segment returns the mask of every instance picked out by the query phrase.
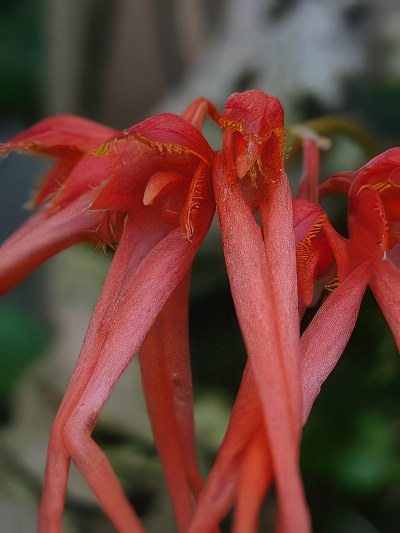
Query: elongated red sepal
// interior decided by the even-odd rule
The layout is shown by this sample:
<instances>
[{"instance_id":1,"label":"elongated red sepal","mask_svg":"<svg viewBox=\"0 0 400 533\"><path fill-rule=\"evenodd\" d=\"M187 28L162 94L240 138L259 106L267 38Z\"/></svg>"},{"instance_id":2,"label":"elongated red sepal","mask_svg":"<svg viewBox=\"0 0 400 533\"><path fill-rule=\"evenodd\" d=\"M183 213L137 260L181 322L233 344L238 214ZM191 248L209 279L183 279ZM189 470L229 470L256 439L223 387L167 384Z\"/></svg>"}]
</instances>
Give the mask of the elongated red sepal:
<instances>
[{"instance_id":1,"label":"elongated red sepal","mask_svg":"<svg viewBox=\"0 0 400 533\"><path fill-rule=\"evenodd\" d=\"M284 256L293 252L289 268L293 271L294 279L282 279L283 292L280 296L283 302L277 312L275 297L271 298L271 291L278 290L270 282L276 278L271 271L273 258L269 262L260 229L253 216L251 209L244 201L237 183L229 185L222 158L217 156L214 167L214 187L220 222L228 274L236 310L259 393L274 465L282 522L286 531L309 531L310 525L298 468L300 418L297 388L301 388L297 369L299 353L296 349L296 333L298 338L298 319L293 226L291 216L292 206L280 203L285 212L282 219L290 225L291 238L284 227L283 238L276 246L273 257L280 253ZM286 196L287 184L282 183L282 196ZM288 327L283 335L282 322ZM273 215L271 225L278 224ZM295 298L288 302L288 296L293 297L293 289ZM271 213L275 211L275 206L270 206ZM287 323L294 316L294 323ZM277 206L280 194L276 194ZM289 359L294 367L289 368ZM288 220L284 218L288 209ZM272 235L279 228L273 228Z\"/></svg>"},{"instance_id":2,"label":"elongated red sepal","mask_svg":"<svg viewBox=\"0 0 400 533\"><path fill-rule=\"evenodd\" d=\"M269 454L269 447L264 428L262 426L252 438L244 452L241 463L238 487L238 495L235 509L233 525L233 533L256 533L260 530L258 529L260 509L272 480L271 458Z\"/></svg>"},{"instance_id":3,"label":"elongated red sepal","mask_svg":"<svg viewBox=\"0 0 400 533\"><path fill-rule=\"evenodd\" d=\"M333 369L343 352L354 328L363 296L371 274L371 266L368 261L363 263L344 279L337 289L328 297L320 308L301 338L303 398L303 422L306 421L313 404L320 391L322 385Z\"/></svg>"},{"instance_id":4,"label":"elongated red sepal","mask_svg":"<svg viewBox=\"0 0 400 533\"><path fill-rule=\"evenodd\" d=\"M96 149L107 139L116 135L117 131L113 129L83 118L71 115L57 115L44 120L19 134L6 143L0 145L0 157L16 151L20 151L35 155L42 155L47 156L54 160L54 166L46 175L42 181L34 198L33 202L35 206L41 205L52 194L59 190L68 177L71 171L81 158L83 154Z\"/></svg>"},{"instance_id":5,"label":"elongated red sepal","mask_svg":"<svg viewBox=\"0 0 400 533\"><path fill-rule=\"evenodd\" d=\"M303 199L318 203L319 199L320 156L319 152L319 148L316 141L313 139L304 139L303 144L303 169L296 194L296 198Z\"/></svg>"},{"instance_id":6,"label":"elongated red sepal","mask_svg":"<svg viewBox=\"0 0 400 533\"><path fill-rule=\"evenodd\" d=\"M86 210L93 200L97 191L92 191L79 198L64 209L49 217L45 209L30 219L0 247L0 294L8 291L23 279L38 266L61 251L77 243L90 240L95 238L95 230L102 217L102 213L87 213Z\"/></svg>"},{"instance_id":7,"label":"elongated red sepal","mask_svg":"<svg viewBox=\"0 0 400 533\"><path fill-rule=\"evenodd\" d=\"M187 532L195 502L202 484L197 467L194 434L192 383L191 376L188 329L189 277L187 276L172 294L149 331L140 349L140 363L144 393L156 444L166 477L180 532Z\"/></svg>"},{"instance_id":8,"label":"elongated red sepal","mask_svg":"<svg viewBox=\"0 0 400 533\"><path fill-rule=\"evenodd\" d=\"M67 467L69 458L73 459L96 495L103 508L117 529L124 531L139 531L137 521L106 458L90 437L90 433L100 412L119 378L142 343L145 335L168 298L187 273L196 252L209 228L214 212L214 201L209 197L202 205L202 210L192 242L184 239L179 228L171 231L160 223L159 215L153 208L142 206L142 212L136 210L128 220L121 242L106 281L105 286L90 324L76 368L53 427L49 448L45 487L42 498L40 520L41 532L49 532L60 524L67 479Z\"/></svg>"},{"instance_id":9,"label":"elongated red sepal","mask_svg":"<svg viewBox=\"0 0 400 533\"><path fill-rule=\"evenodd\" d=\"M398 349L400 352L400 272L390 259L384 260L374 260L374 268L370 283L372 291L392 331Z\"/></svg>"}]
</instances>

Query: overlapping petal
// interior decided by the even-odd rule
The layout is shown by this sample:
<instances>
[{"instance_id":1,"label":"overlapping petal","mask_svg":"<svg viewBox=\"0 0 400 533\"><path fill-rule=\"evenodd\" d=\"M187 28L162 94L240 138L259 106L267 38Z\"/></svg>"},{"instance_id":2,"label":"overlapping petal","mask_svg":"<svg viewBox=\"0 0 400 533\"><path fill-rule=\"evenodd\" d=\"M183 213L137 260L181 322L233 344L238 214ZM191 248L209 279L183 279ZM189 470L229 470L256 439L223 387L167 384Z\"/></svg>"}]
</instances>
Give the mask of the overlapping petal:
<instances>
[{"instance_id":1,"label":"overlapping petal","mask_svg":"<svg viewBox=\"0 0 400 533\"><path fill-rule=\"evenodd\" d=\"M41 121L13 138L8 142L0 145L0 157L17 151L35 155L42 155L50 157L54 161L54 165L44 177L33 202L36 207L44 202L62 186L75 166L85 153L95 150L100 144L117 133L114 129L80 117L71 115L58 115Z\"/></svg>"},{"instance_id":2,"label":"overlapping petal","mask_svg":"<svg viewBox=\"0 0 400 533\"><path fill-rule=\"evenodd\" d=\"M105 457L90 438L90 432L103 405L122 372L142 343L144 336L170 296L176 290L178 301L169 305L159 318L143 349L150 354L144 365L144 373L150 381L160 377L163 386L169 382L174 389L168 399L167 412L175 417L174 429L167 431L162 418L151 408L156 436L169 482L173 485L173 473L168 467L171 449L162 441L167 435L182 461L181 473L185 483L172 492L182 530L186 528L200 483L194 452L191 386L187 337L183 333L187 310L183 303L187 285L182 294L177 287L187 272L212 220L215 208L210 181L210 171L213 152L198 129L207 109L201 103L191 109L194 126L174 114L154 117L120 134L111 129L99 127L71 117L47 121L34 127L3 147L4 152L20 149L57 157L53 171L39 192L44 200L52 186L56 196L4 244L0 274L5 291L41 263L64 248L84 240L93 240L112 244L120 242L101 297L90 325L78 363L52 430L40 517L40 531L56 531L60 529L70 458L73 458L116 527L122 531L141 531L141 527ZM158 374L152 375L147 372L156 358L163 363ZM171 351L178 338L182 340L175 358ZM161 342L157 347L146 349L152 338ZM161 176L162 187L154 187L155 175ZM171 337L159 338L158 325ZM179 302L179 316L170 308ZM81 127L81 135L74 136L74 127ZM179 512L184 499L187 508ZM91 412L87 417L82 413L86 408ZM153 190L145 192L151 181ZM160 407L155 397L152 406ZM181 216L186 224L182 229ZM169 374L162 375L162 368Z\"/></svg>"},{"instance_id":3,"label":"overlapping petal","mask_svg":"<svg viewBox=\"0 0 400 533\"><path fill-rule=\"evenodd\" d=\"M400 273L398 269L391 260L379 260L375 262L370 282L371 289L392 331L398 349L400 352Z\"/></svg>"},{"instance_id":4,"label":"overlapping petal","mask_svg":"<svg viewBox=\"0 0 400 533\"><path fill-rule=\"evenodd\" d=\"M2 245L0 249L0 294L4 294L18 283L43 262L65 249L78 243L94 239L95 231L102 218L102 213L88 213L87 210L94 198L93 192L89 192L73 202L66 208L49 217L45 209L40 211Z\"/></svg>"},{"instance_id":5,"label":"overlapping petal","mask_svg":"<svg viewBox=\"0 0 400 533\"><path fill-rule=\"evenodd\" d=\"M114 474L105 457L90 437L90 433L104 404L120 376L141 345L147 332L167 300L186 274L211 222L214 212L213 198L209 198L202 205L202 214L191 242L183 238L179 228L172 230L147 220L156 216L152 208L145 208L146 216L138 214L129 219L86 336L79 360L55 422L50 442L45 487L42 499L41 532L53 531L59 528L67 479L67 465L71 456L86 479L114 525L122 531L136 531L135 518ZM60 455L63 459L64 469L60 473ZM142 238L144 226L146 230L146 238ZM101 459L101 468L95 467Z\"/></svg>"},{"instance_id":6,"label":"overlapping petal","mask_svg":"<svg viewBox=\"0 0 400 533\"><path fill-rule=\"evenodd\" d=\"M236 512L238 533L245 523L253 528L248 531L256 531L257 512L260 501L271 484L273 473L272 461L268 444L264 439L264 426L261 411L261 405L255 391L254 380L247 366L225 437L219 451L217 459L203 489L190 532L208 531L222 520L238 497L239 508ZM306 422L313 404L320 391L322 385L333 369L340 358L354 328L362 298L370 276L369 263L364 263L348 276L338 288L325 301L301 338L301 358L303 403L302 424ZM248 489L246 494L244 486L258 487L257 493ZM253 498L249 505L244 505L250 493ZM244 471L248 462L251 471Z\"/></svg>"},{"instance_id":7,"label":"overlapping petal","mask_svg":"<svg viewBox=\"0 0 400 533\"><path fill-rule=\"evenodd\" d=\"M291 531L295 524L299 531L309 531L308 517L301 484L298 462L299 444L299 415L294 409L299 408L299 404L293 406L293 390L288 390L288 382L296 371L293 367L287 376L287 358L299 355L293 351L287 352L288 346L294 340L289 336L294 326L290 324L288 337L283 338L283 327L287 325L287 317L275 314L274 301L270 296L271 289L269 265L266 257L264 241L259 227L254 218L250 207L244 202L238 184L228 185L226 171L221 160L217 157L214 169L214 185L228 274L236 310L259 393L270 446L279 497L279 502L284 530ZM293 302L297 314L296 293Z\"/></svg>"},{"instance_id":8,"label":"overlapping petal","mask_svg":"<svg viewBox=\"0 0 400 533\"><path fill-rule=\"evenodd\" d=\"M279 523L283 531L292 531L295 523L299 531L308 531L310 526L298 466L301 402L299 354L299 323L297 303L296 268L291 196L286 175L283 168L283 110L278 100L259 91L233 94L228 100L219 123L224 129L223 151L216 157L213 172L215 193L227 269L236 310L258 391L271 455L278 494ZM259 209L262 221L262 232L253 215L253 209Z\"/></svg>"},{"instance_id":9,"label":"overlapping petal","mask_svg":"<svg viewBox=\"0 0 400 533\"><path fill-rule=\"evenodd\" d=\"M263 427L263 416L254 378L250 365L247 363L241 384L230 418L228 427L223 441L219 449L216 460L203 488L189 531L191 533L211 532L229 511L237 495L241 464L244 451L258 429Z\"/></svg>"},{"instance_id":10,"label":"overlapping petal","mask_svg":"<svg viewBox=\"0 0 400 533\"><path fill-rule=\"evenodd\" d=\"M154 322L140 349L140 362L144 392L155 441L165 473L180 531L187 531L193 512L195 501L200 491L202 482L198 471L195 454L193 411L193 399L190 360L188 329L189 279L188 275L175 290Z\"/></svg>"}]
</instances>

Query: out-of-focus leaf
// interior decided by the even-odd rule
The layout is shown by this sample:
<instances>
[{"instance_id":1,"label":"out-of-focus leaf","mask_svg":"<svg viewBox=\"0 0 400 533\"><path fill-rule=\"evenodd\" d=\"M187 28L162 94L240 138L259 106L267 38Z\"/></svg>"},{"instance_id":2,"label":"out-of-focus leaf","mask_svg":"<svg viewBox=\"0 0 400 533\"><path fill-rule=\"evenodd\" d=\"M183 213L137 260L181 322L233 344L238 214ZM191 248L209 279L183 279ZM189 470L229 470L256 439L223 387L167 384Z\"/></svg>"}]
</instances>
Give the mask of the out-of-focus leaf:
<instances>
[{"instance_id":1,"label":"out-of-focus leaf","mask_svg":"<svg viewBox=\"0 0 400 533\"><path fill-rule=\"evenodd\" d=\"M12 391L19 377L26 367L41 354L45 346L47 336L42 325L38 324L29 316L16 308L12 308L4 306L0 306L0 328L2 371L0 381L0 401L5 401Z\"/></svg>"}]
</instances>

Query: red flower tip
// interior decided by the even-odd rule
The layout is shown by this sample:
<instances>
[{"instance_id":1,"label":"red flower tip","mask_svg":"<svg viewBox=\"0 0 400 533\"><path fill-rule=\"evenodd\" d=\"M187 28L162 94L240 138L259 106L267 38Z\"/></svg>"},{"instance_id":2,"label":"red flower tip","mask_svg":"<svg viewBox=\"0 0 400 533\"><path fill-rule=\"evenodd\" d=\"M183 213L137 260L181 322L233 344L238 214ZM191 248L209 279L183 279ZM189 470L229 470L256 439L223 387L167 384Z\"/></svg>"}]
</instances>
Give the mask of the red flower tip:
<instances>
[{"instance_id":1,"label":"red flower tip","mask_svg":"<svg viewBox=\"0 0 400 533\"><path fill-rule=\"evenodd\" d=\"M371 176L371 174L379 170L380 171L388 170L400 167L400 147L396 147L389 149L373 158L354 173L357 175L367 175Z\"/></svg>"},{"instance_id":2,"label":"red flower tip","mask_svg":"<svg viewBox=\"0 0 400 533\"><path fill-rule=\"evenodd\" d=\"M349 192L349 230L351 238L361 255L372 257L377 250L379 257L386 257L388 252L400 244L400 148L393 148L375 157L365 165L353 173L353 180Z\"/></svg>"},{"instance_id":3,"label":"red flower tip","mask_svg":"<svg viewBox=\"0 0 400 533\"><path fill-rule=\"evenodd\" d=\"M282 107L278 99L257 90L253 90L242 93L235 93L227 100L223 116L219 118L218 123L225 130L224 141L224 147L230 183L238 177L242 182L241 186L244 197L248 204L254 207L258 207L269 193L269 187L280 180L283 168L283 153L284 115Z\"/></svg>"},{"instance_id":4,"label":"red flower tip","mask_svg":"<svg viewBox=\"0 0 400 533\"><path fill-rule=\"evenodd\" d=\"M319 195L321 198L324 197L337 194L342 194L347 195L350 189L351 184L354 176L354 172L350 171L351 172L340 172L335 174L328 179L320 185L319 190Z\"/></svg>"},{"instance_id":5,"label":"red flower tip","mask_svg":"<svg viewBox=\"0 0 400 533\"><path fill-rule=\"evenodd\" d=\"M337 173L324 182L320 187L320 192L321 196L325 196L333 194L348 194L351 186L354 181L358 182L355 186L359 188L365 185L371 185L377 190L388 189L392 187L400 187L400 147L395 147L384 152L376 156L367 163L357 170Z\"/></svg>"},{"instance_id":6,"label":"red flower tip","mask_svg":"<svg viewBox=\"0 0 400 533\"><path fill-rule=\"evenodd\" d=\"M277 97L270 96L263 92L258 90L250 90L242 93L236 93L230 96L226 102L223 116L221 120L223 126L236 130L246 136L253 136L260 142L264 142L268 140L273 132L277 130L283 130L284 124L284 111Z\"/></svg>"}]
</instances>

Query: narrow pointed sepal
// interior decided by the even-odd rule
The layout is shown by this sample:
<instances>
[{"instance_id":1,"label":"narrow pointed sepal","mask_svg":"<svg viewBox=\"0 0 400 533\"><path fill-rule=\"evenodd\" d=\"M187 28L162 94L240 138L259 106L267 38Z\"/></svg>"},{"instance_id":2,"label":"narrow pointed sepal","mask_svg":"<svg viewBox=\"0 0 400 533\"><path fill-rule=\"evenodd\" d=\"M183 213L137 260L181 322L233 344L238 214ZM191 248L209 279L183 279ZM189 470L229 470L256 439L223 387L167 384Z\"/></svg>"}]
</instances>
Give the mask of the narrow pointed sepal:
<instances>
[{"instance_id":1,"label":"narrow pointed sepal","mask_svg":"<svg viewBox=\"0 0 400 533\"><path fill-rule=\"evenodd\" d=\"M0 248L0 294L4 294L22 280L38 266L61 251L77 243L94 239L96 227L101 222L102 213L86 213L87 209L93 200L96 191L91 191L73 202L66 208L49 217L46 209L38 213L17 230Z\"/></svg>"},{"instance_id":2,"label":"narrow pointed sepal","mask_svg":"<svg viewBox=\"0 0 400 533\"><path fill-rule=\"evenodd\" d=\"M392 331L398 349L400 352L400 272L393 262L389 259L376 259L374 263L373 275L371 277L370 285L376 299Z\"/></svg>"},{"instance_id":3,"label":"narrow pointed sepal","mask_svg":"<svg viewBox=\"0 0 400 533\"><path fill-rule=\"evenodd\" d=\"M293 248L293 254L291 268L294 273L294 279L287 279L281 298L284 302L282 306L285 325L287 317L295 316L295 324L289 324L289 332L284 335L278 323L282 318L275 308L275 301L271 296L271 279L276 279L271 271L272 265L267 259L266 244L251 209L243 199L237 182L230 184L227 178L227 173L222 156L217 156L214 166L214 188L230 285L240 325L260 397L272 457L281 513L285 531L310 532L310 523L299 471L300 407L299 403L300 376L296 367L299 363L299 351L296 355L293 333L298 327L297 303L296 292L293 302L287 302L287 295L292 295L296 282L293 227L290 241L284 240L276 249L277 254L280 247L284 255ZM297 355L298 360L287 376L289 360L293 363ZM291 200L289 206L282 206L290 211L288 222L291 226ZM296 386L296 376L299 381Z\"/></svg>"},{"instance_id":4,"label":"narrow pointed sepal","mask_svg":"<svg viewBox=\"0 0 400 533\"><path fill-rule=\"evenodd\" d=\"M346 346L354 328L363 296L371 274L370 262L364 262L350 274L344 280L339 286L325 301L305 331L301 338L303 398L303 423L307 419L313 404L320 391L322 385L336 365Z\"/></svg>"},{"instance_id":5,"label":"narrow pointed sepal","mask_svg":"<svg viewBox=\"0 0 400 533\"><path fill-rule=\"evenodd\" d=\"M140 349L139 355L144 393L157 449L163 466L180 532L187 532L195 502L202 484L197 466L194 435L193 400L188 331L189 276L187 276L172 294L150 329Z\"/></svg>"}]
</instances>

